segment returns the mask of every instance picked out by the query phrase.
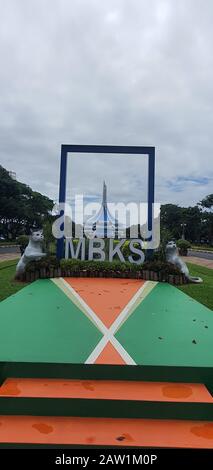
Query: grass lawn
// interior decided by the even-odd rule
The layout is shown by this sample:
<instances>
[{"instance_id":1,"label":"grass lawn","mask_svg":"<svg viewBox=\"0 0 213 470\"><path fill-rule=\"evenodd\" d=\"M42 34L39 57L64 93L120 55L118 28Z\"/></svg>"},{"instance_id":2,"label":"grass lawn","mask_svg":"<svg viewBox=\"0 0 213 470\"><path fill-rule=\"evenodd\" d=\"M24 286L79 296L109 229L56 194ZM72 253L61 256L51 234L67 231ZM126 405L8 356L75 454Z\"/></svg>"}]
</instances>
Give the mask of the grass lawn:
<instances>
[{"instance_id":1,"label":"grass lawn","mask_svg":"<svg viewBox=\"0 0 213 470\"><path fill-rule=\"evenodd\" d=\"M0 301L4 300L4 299L20 290L21 289L26 285L28 284L21 282L19 282L14 280L16 264L17 264L17 260L13 260L9 261L6 261L0 262Z\"/></svg>"},{"instance_id":2,"label":"grass lawn","mask_svg":"<svg viewBox=\"0 0 213 470\"><path fill-rule=\"evenodd\" d=\"M209 308L213 310L213 270L204 267L189 263L187 263L191 275L196 276L202 277L204 282L201 284L190 284L177 287L181 290L187 294L191 297L205 305ZM27 284L22 282L18 282L14 280L15 270L16 265L17 261L15 260L0 262L0 301L17 292Z\"/></svg>"},{"instance_id":3,"label":"grass lawn","mask_svg":"<svg viewBox=\"0 0 213 470\"><path fill-rule=\"evenodd\" d=\"M191 248L195 250L208 251L212 251L213 253L213 246L207 245L191 245Z\"/></svg>"},{"instance_id":4,"label":"grass lawn","mask_svg":"<svg viewBox=\"0 0 213 470\"><path fill-rule=\"evenodd\" d=\"M178 287L181 290L191 297L213 310L213 270L202 266L194 265L196 264L187 263L189 271L192 276L200 276L203 280L203 284L189 284Z\"/></svg>"}]
</instances>

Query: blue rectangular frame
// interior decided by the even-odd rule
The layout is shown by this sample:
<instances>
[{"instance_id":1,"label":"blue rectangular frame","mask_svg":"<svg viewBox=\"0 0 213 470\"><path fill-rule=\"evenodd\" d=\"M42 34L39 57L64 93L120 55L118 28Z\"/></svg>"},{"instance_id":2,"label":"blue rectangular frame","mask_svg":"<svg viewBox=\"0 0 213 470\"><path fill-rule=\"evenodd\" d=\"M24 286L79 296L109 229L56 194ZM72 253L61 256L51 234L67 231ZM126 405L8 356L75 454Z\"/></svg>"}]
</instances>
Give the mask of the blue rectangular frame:
<instances>
[{"instance_id":1,"label":"blue rectangular frame","mask_svg":"<svg viewBox=\"0 0 213 470\"><path fill-rule=\"evenodd\" d=\"M148 230L152 230L152 205L154 202L155 169L155 147L133 146L90 145L72 145L62 144L61 149L60 179L59 194L59 203L65 203L66 199L66 187L67 165L67 153L88 153L131 154L137 154L148 155L148 224ZM64 255L64 237L57 240L57 256L60 260ZM61 211L60 216L63 216L63 211Z\"/></svg>"}]
</instances>

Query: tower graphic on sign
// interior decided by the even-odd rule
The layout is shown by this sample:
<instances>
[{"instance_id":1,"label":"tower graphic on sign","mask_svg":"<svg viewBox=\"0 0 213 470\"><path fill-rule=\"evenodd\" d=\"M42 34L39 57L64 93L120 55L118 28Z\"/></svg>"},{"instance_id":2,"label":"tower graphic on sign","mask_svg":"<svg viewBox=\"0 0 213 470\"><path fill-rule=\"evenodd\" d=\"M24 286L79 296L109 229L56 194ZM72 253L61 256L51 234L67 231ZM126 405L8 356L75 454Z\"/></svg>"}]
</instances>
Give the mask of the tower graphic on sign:
<instances>
[{"instance_id":1,"label":"tower graphic on sign","mask_svg":"<svg viewBox=\"0 0 213 470\"><path fill-rule=\"evenodd\" d=\"M117 218L113 216L109 209L107 201L107 186L105 181L103 181L103 185L102 200L100 208L98 212L88 219L84 227L84 231L89 238L114 238L121 237L125 232L125 227L120 223L119 223Z\"/></svg>"}]
</instances>

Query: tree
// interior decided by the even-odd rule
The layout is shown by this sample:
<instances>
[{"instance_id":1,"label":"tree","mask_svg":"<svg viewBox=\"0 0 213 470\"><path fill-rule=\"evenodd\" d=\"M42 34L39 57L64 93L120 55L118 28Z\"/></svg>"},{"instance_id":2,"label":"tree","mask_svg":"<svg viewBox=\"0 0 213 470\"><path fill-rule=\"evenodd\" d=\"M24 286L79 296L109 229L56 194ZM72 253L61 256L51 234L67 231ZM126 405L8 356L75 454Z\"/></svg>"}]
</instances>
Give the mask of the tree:
<instances>
[{"instance_id":1,"label":"tree","mask_svg":"<svg viewBox=\"0 0 213 470\"><path fill-rule=\"evenodd\" d=\"M207 196L197 204L204 208L209 209L211 209L213 206L213 194L211 194Z\"/></svg>"},{"instance_id":2,"label":"tree","mask_svg":"<svg viewBox=\"0 0 213 470\"><path fill-rule=\"evenodd\" d=\"M172 238L178 239L181 238L181 233L182 231L181 224L183 221L183 208L179 207L178 205L172 204L166 204L161 206L161 213L160 217L161 227L161 232L162 234L162 230L166 230L170 232Z\"/></svg>"},{"instance_id":3,"label":"tree","mask_svg":"<svg viewBox=\"0 0 213 470\"><path fill-rule=\"evenodd\" d=\"M202 219L202 211L197 206L193 207L184 208L174 204L166 204L161 206L161 239L162 237L163 231L167 230L171 234L171 238L179 239L182 237L183 229L183 224L184 226L185 238L193 242L200 238L201 227Z\"/></svg>"},{"instance_id":4,"label":"tree","mask_svg":"<svg viewBox=\"0 0 213 470\"><path fill-rule=\"evenodd\" d=\"M41 226L46 218L49 216L53 206L53 201L39 193L34 191L28 186L11 178L7 170L0 166L0 232L7 238L15 239L20 234L25 232L29 233L30 227Z\"/></svg>"},{"instance_id":5,"label":"tree","mask_svg":"<svg viewBox=\"0 0 213 470\"><path fill-rule=\"evenodd\" d=\"M213 194L210 194L198 203L198 206L200 206L202 211L202 235L203 237L208 239L210 244L212 244L213 242L213 214L212 210L213 206Z\"/></svg>"},{"instance_id":6,"label":"tree","mask_svg":"<svg viewBox=\"0 0 213 470\"><path fill-rule=\"evenodd\" d=\"M200 240L201 233L202 217L202 212L199 207L195 206L191 207L185 208L184 207L182 212L183 218L183 220L186 225L185 228L185 238L190 241L193 242Z\"/></svg>"}]
</instances>

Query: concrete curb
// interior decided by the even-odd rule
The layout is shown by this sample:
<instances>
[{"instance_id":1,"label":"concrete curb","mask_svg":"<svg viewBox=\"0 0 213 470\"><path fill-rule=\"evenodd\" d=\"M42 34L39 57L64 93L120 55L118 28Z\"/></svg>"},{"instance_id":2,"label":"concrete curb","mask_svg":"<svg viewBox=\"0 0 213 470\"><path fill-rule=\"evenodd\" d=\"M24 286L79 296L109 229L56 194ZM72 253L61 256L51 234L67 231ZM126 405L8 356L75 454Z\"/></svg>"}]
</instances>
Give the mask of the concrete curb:
<instances>
[{"instance_id":1,"label":"concrete curb","mask_svg":"<svg viewBox=\"0 0 213 470\"><path fill-rule=\"evenodd\" d=\"M195 252L208 253L213 254L213 251L207 250L192 249L189 249L189 251Z\"/></svg>"}]
</instances>

